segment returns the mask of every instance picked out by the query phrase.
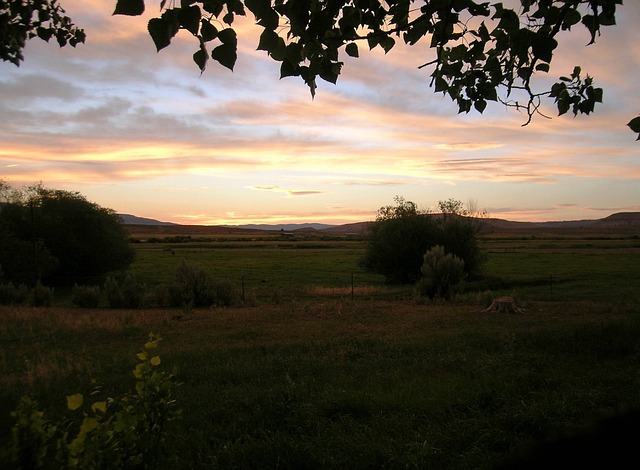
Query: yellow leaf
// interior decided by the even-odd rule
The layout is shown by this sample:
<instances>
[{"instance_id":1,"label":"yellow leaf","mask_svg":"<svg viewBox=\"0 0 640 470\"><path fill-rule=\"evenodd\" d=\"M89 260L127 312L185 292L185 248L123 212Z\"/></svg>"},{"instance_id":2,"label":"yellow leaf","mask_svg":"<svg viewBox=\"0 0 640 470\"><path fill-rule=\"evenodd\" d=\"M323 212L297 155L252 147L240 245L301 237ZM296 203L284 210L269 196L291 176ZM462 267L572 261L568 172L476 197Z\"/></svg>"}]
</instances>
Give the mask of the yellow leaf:
<instances>
[{"instance_id":1,"label":"yellow leaf","mask_svg":"<svg viewBox=\"0 0 640 470\"><path fill-rule=\"evenodd\" d=\"M106 401L100 401L92 404L91 408L93 412L97 412L98 411L103 414L106 413L106 407L107 409Z\"/></svg>"},{"instance_id":2,"label":"yellow leaf","mask_svg":"<svg viewBox=\"0 0 640 470\"><path fill-rule=\"evenodd\" d=\"M148 355L146 351L136 354L139 359L143 361L147 359L148 357Z\"/></svg>"},{"instance_id":3,"label":"yellow leaf","mask_svg":"<svg viewBox=\"0 0 640 470\"><path fill-rule=\"evenodd\" d=\"M83 402L83 395L79 393L77 394L67 396L67 405L68 409L72 411L77 409L82 406Z\"/></svg>"},{"instance_id":4,"label":"yellow leaf","mask_svg":"<svg viewBox=\"0 0 640 470\"><path fill-rule=\"evenodd\" d=\"M97 428L99 423L97 419L89 417L86 417L83 421L83 422L80 428L80 434L84 434L88 433Z\"/></svg>"},{"instance_id":5,"label":"yellow leaf","mask_svg":"<svg viewBox=\"0 0 640 470\"><path fill-rule=\"evenodd\" d=\"M143 372L145 368L145 363L138 363L133 371L133 373L134 377L140 379L143 377Z\"/></svg>"},{"instance_id":6,"label":"yellow leaf","mask_svg":"<svg viewBox=\"0 0 640 470\"><path fill-rule=\"evenodd\" d=\"M150 363L154 366L158 366L161 362L161 360L159 356L154 356L156 357L151 358Z\"/></svg>"}]
</instances>

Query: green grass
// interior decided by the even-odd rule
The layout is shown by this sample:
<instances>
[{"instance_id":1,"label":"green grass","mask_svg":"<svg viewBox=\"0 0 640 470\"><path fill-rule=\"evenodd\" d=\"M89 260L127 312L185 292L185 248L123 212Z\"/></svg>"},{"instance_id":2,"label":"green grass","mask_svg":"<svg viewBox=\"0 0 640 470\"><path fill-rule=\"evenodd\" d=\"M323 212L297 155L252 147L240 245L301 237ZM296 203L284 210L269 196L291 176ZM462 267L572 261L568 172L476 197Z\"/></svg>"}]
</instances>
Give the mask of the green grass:
<instances>
[{"instance_id":1,"label":"green grass","mask_svg":"<svg viewBox=\"0 0 640 470\"><path fill-rule=\"evenodd\" d=\"M170 281L178 265L183 262L200 264L219 277L229 280L235 285L260 300L267 301L296 298L302 299L331 295L341 297L351 295L351 285L360 297L406 298L411 295L411 287L385 287L384 277L363 271L358 264L364 253L365 245L363 241L285 241L277 240L271 241L221 241L216 243L136 244L137 257L131 271L141 281L150 287ZM514 295L525 300L576 300L601 301L612 300L633 303L640 302L640 280L636 274L640 268L640 243L634 237L597 237L586 234L581 237L552 237L487 238L482 241L487 257L483 270L484 280L471 280L468 284L470 290L490 290L498 295Z\"/></svg>"},{"instance_id":2,"label":"green grass","mask_svg":"<svg viewBox=\"0 0 640 470\"><path fill-rule=\"evenodd\" d=\"M487 261L483 271L490 277L498 278L504 285L502 291L517 291L520 296L538 300L594 300L636 303L640 302L640 279L637 275L640 268L640 249L636 239L590 240L561 239L563 240L536 240L524 242L520 241L515 245L503 241L497 246L493 243L486 243Z\"/></svg>"},{"instance_id":3,"label":"green grass","mask_svg":"<svg viewBox=\"0 0 640 470\"><path fill-rule=\"evenodd\" d=\"M245 290L262 299L304 297L319 287L328 288L348 288L349 293L353 281L354 289L374 286L383 287L384 281L382 276L362 271L358 264L364 252L364 245L360 242L284 242L259 243L249 242L211 244L203 243L164 245L156 244L136 245L137 258L131 270L137 279L149 286L170 282L177 267L183 262L198 264L209 270L217 277L229 280L240 289L244 284Z\"/></svg>"}]
</instances>

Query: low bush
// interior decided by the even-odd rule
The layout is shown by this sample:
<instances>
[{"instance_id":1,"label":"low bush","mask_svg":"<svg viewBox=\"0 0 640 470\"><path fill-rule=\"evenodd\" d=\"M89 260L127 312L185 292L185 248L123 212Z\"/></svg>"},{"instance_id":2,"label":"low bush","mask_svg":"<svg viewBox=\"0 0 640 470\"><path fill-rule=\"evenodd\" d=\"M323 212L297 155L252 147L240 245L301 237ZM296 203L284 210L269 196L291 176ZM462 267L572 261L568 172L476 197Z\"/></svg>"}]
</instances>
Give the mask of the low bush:
<instances>
[{"instance_id":1,"label":"low bush","mask_svg":"<svg viewBox=\"0 0 640 470\"><path fill-rule=\"evenodd\" d=\"M39 281L29 292L29 302L32 306L41 307L46 306L51 306L53 300L54 294L53 289L42 285Z\"/></svg>"},{"instance_id":2,"label":"low bush","mask_svg":"<svg viewBox=\"0 0 640 470\"><path fill-rule=\"evenodd\" d=\"M121 283L114 277L108 277L105 283L104 289L107 297L107 303L110 308L138 308L142 306L146 289L144 285L136 281L135 276L128 274Z\"/></svg>"},{"instance_id":3,"label":"low bush","mask_svg":"<svg viewBox=\"0 0 640 470\"><path fill-rule=\"evenodd\" d=\"M81 286L76 284L73 288L72 293L72 303L78 307L87 308L97 308L100 304L102 293L99 286Z\"/></svg>"},{"instance_id":4,"label":"low bush","mask_svg":"<svg viewBox=\"0 0 640 470\"><path fill-rule=\"evenodd\" d=\"M28 287L23 284L16 286L10 282L5 284L0 284L0 305L22 305L26 304L29 299L30 292Z\"/></svg>"},{"instance_id":5,"label":"low bush","mask_svg":"<svg viewBox=\"0 0 640 470\"><path fill-rule=\"evenodd\" d=\"M156 291L157 297L157 302L161 305L176 307L182 307L186 306L194 307L227 306L232 304L237 297L237 292L232 283L226 280L215 279L210 272L199 266L186 263L182 263L177 270L172 284L160 288Z\"/></svg>"}]
</instances>

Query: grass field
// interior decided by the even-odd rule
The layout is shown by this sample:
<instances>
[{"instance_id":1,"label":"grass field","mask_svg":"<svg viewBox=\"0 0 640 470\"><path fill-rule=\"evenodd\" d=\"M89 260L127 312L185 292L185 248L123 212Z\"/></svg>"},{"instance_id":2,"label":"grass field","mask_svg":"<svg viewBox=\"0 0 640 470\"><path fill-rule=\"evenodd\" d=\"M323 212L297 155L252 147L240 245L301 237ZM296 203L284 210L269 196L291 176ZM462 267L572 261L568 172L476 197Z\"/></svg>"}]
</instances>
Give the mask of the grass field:
<instances>
[{"instance_id":1,"label":"grass field","mask_svg":"<svg viewBox=\"0 0 640 470\"><path fill-rule=\"evenodd\" d=\"M484 280L470 284L480 289L448 304L412 302L410 289L385 286L382 279L360 271L356 263L362 252L362 242L236 242L136 245L139 255L132 272L150 286L167 279L182 260L204 264L220 276L245 282L258 298L256 305L207 310L153 309L131 311L55 308L0 307L0 376L0 442L7 442L11 424L9 414L22 394L33 393L51 416L63 414L66 394L89 391L99 382L111 396L131 388L134 356L151 330L165 338L159 352L165 369L174 370L181 383L178 400L184 416L171 426L163 468L488 468L530 443L581 430L602 418L640 407L640 340L639 289L640 247L636 238L493 238L484 241L488 254ZM513 294L526 309L525 314L479 313L488 288L496 295ZM357 293L351 298L351 275ZM274 298L277 288L289 294Z\"/></svg>"},{"instance_id":2,"label":"grass field","mask_svg":"<svg viewBox=\"0 0 640 470\"><path fill-rule=\"evenodd\" d=\"M324 241L312 239L285 241L275 238L258 241L233 241L145 244L136 245L138 257L131 270L139 280L150 286L168 282L181 262L200 264L210 270L218 277L230 280L238 287L265 301L272 299L311 298L319 296L351 294L351 290L362 298L407 298L411 296L411 287L385 286L382 276L363 271L357 264L364 253L365 242L357 240ZM513 295L532 300L608 300L640 302L640 281L635 274L640 267L640 239L634 236L607 237L584 234L580 236L558 236L551 234L525 237L486 236L482 241L487 257L484 269L484 280L469 280L469 291L488 290L500 295Z\"/></svg>"}]
</instances>

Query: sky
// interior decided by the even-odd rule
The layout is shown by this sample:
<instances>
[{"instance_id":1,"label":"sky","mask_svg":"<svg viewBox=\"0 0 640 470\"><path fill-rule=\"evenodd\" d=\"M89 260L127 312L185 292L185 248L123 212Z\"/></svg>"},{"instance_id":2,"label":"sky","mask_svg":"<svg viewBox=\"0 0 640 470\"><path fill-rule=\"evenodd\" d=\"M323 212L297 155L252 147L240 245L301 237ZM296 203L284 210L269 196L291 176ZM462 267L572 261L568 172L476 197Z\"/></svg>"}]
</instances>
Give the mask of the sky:
<instances>
[{"instance_id":1,"label":"sky","mask_svg":"<svg viewBox=\"0 0 640 470\"><path fill-rule=\"evenodd\" d=\"M378 208L393 204L396 194L416 203L421 210L436 210L438 201L453 198L488 212L490 216L520 221L594 220L617 212L640 211L640 143L625 124L640 113L638 78L640 66L640 2L629 0L619 10L618 26L604 28L595 45L584 47L590 40L584 27L562 35L549 75L534 83L540 90L578 64L604 89L604 101L591 116L558 115L549 101L543 111L553 119L537 117L524 128L525 115L491 102L484 113L458 114L457 105L430 88L429 70L417 68L434 57L426 46L397 46L387 54L360 46L360 59L341 58L346 63L336 85L320 81L314 100L301 78L279 79L279 64L257 49L259 31L248 20L238 23L239 53L233 73L211 61L202 75L191 58L198 45L188 33L181 32L170 46L158 53L146 30L146 21L158 12L159 2L148 1L144 17L111 16L116 0L60 0L67 13L87 34L86 44L62 48L36 39L28 41L23 64L0 63L0 178L16 188L41 182L45 187L79 192L91 201L119 212L182 224L223 225L297 223L343 224L374 219Z\"/></svg>"}]
</instances>

